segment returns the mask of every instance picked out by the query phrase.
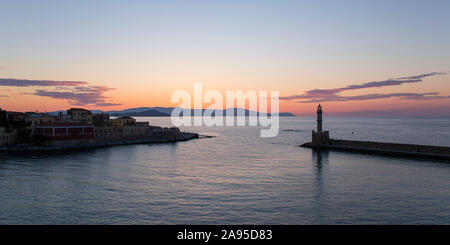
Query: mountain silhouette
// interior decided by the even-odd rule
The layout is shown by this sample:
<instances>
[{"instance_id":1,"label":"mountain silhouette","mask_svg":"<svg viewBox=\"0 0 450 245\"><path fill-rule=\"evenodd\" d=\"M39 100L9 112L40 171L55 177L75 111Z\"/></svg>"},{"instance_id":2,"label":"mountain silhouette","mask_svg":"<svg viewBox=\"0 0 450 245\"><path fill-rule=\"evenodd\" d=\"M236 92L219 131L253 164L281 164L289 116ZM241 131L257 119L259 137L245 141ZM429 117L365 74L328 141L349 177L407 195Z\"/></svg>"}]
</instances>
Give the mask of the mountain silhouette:
<instances>
[{"instance_id":1,"label":"mountain silhouette","mask_svg":"<svg viewBox=\"0 0 450 245\"><path fill-rule=\"evenodd\" d=\"M99 110L92 110L93 113L107 113L113 116L124 116L147 117L170 117L175 107L137 107L135 108L130 108L122 110L105 111ZM227 111L232 114L237 116L238 112L242 115L246 116L253 115L264 115L271 116L271 114L261 113L240 108L230 108L223 110L219 110L225 118ZM193 116L197 113L203 115L206 109L191 109L191 116ZM280 112L278 116L296 116L289 112ZM66 113L65 111L55 111L49 113L54 114L58 114L59 112ZM210 115L215 116L215 111ZM179 116L183 116L183 112L181 112Z\"/></svg>"}]
</instances>

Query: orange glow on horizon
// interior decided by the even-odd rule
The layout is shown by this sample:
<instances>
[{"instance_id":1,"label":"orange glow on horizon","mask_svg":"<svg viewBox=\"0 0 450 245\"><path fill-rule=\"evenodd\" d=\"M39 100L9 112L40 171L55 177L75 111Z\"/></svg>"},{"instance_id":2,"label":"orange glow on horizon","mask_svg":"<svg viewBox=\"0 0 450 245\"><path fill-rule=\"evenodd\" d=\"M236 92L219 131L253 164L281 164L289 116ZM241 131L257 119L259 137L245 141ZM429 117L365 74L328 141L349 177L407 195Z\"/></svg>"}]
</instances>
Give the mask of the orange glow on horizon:
<instances>
[{"instance_id":1,"label":"orange glow on horizon","mask_svg":"<svg viewBox=\"0 0 450 245\"><path fill-rule=\"evenodd\" d=\"M91 105L78 105L72 104L66 99L59 99L37 96L32 94L34 88L17 88L0 87L0 108L13 111L48 111L65 110L72 107L81 107L91 110L102 110L106 111L140 107L174 107L178 105L169 102L173 92L179 89L185 90L193 96L193 83L179 82L167 78L160 83L148 83L142 78L136 87L133 82L128 86L117 81L111 84L112 90L105 92L105 102L119 103L120 105L106 107ZM444 111L450 109L450 99L422 100L407 100L396 98L338 102L322 102L325 115L335 115L353 112L404 111L411 115L415 113L418 115L434 113L437 115L442 114L449 115L448 111L441 113L440 108ZM294 83L281 84L274 86L265 83L259 84L250 80L240 82L226 83L224 79L211 79L213 82L203 84L203 94L210 90L218 90L224 97L223 105L225 110L225 95L227 90L236 91L240 90L245 93L252 90L257 91L264 91L279 90L281 97L304 93L309 90L316 89L327 89L347 86L348 82L337 85L326 83L315 84L304 82L294 86ZM417 83L407 85L365 89L345 92L344 96L354 96L364 94L395 93L417 93L417 91L430 92L438 91L441 96L450 95L450 85L446 82L450 75L428 78L427 82ZM280 112L290 112L296 115L314 115L317 103L300 103L293 100L280 100ZM301 80L315 80L312 78L307 78ZM207 109L208 104L202 106ZM94 84L101 86L106 84Z\"/></svg>"}]
</instances>

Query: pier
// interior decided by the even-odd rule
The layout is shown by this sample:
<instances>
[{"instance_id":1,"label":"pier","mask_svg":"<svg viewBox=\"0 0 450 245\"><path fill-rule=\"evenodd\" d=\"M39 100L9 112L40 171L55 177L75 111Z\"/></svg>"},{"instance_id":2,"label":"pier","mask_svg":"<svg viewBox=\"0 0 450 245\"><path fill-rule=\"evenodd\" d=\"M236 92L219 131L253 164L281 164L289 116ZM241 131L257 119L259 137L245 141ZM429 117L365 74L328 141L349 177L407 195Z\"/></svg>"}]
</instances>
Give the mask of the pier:
<instances>
[{"instance_id":1,"label":"pier","mask_svg":"<svg viewBox=\"0 0 450 245\"><path fill-rule=\"evenodd\" d=\"M390 143L382 142L362 141L338 139L333 139L329 137L329 131L322 131L322 113L323 113L321 105L319 105L317 111L317 131L312 131L312 141L299 146L317 149L326 149L343 151L363 153L384 155L393 156L408 157L429 158L446 160L450 161L450 147L440 146L424 145L410 144Z\"/></svg>"}]
</instances>

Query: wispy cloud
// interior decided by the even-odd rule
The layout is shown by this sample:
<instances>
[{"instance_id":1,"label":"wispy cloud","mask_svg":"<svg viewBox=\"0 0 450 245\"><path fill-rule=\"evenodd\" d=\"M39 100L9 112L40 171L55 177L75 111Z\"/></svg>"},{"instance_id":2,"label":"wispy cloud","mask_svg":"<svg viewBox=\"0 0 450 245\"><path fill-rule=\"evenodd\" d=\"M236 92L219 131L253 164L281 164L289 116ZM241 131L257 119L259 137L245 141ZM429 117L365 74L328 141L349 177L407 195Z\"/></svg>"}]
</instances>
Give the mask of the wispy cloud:
<instances>
[{"instance_id":1,"label":"wispy cloud","mask_svg":"<svg viewBox=\"0 0 450 245\"><path fill-rule=\"evenodd\" d=\"M121 105L116 103L107 102L108 97L105 96L104 93L114 89L104 86L90 86L88 87L76 87L69 90L58 91L56 90L46 90L40 89L36 90L33 94L38 96L49 97L55 99L61 99L68 100L71 104L76 105L91 105L102 106L107 107L105 106L110 106Z\"/></svg>"},{"instance_id":2,"label":"wispy cloud","mask_svg":"<svg viewBox=\"0 0 450 245\"><path fill-rule=\"evenodd\" d=\"M32 80L18 79L4 78L0 78L0 86L5 86L22 87L43 86L70 86L85 85L89 84L87 82L79 81L62 81L42 80Z\"/></svg>"},{"instance_id":3,"label":"wispy cloud","mask_svg":"<svg viewBox=\"0 0 450 245\"><path fill-rule=\"evenodd\" d=\"M384 110L367 110L345 111L327 111L327 115L352 116L375 117L386 117L411 116L416 117L421 116L430 117L434 117L438 116L439 118L446 117L450 117L450 107L445 105L441 107L435 107L413 108L409 108L393 109L387 108Z\"/></svg>"},{"instance_id":4,"label":"wispy cloud","mask_svg":"<svg viewBox=\"0 0 450 245\"><path fill-rule=\"evenodd\" d=\"M99 102L101 103L97 103L96 106L107 107L114 106L123 105L119 103L103 102Z\"/></svg>"},{"instance_id":5,"label":"wispy cloud","mask_svg":"<svg viewBox=\"0 0 450 245\"><path fill-rule=\"evenodd\" d=\"M106 86L100 86L90 85L90 83L82 81L64 81L42 80L28 80L22 79L0 78L0 86L17 87L31 87L34 91L28 94L56 99L66 100L73 105L91 105L107 107L110 106L121 105L117 103L108 102L109 97L105 96L105 93L114 89ZM38 89L32 87L44 87Z\"/></svg>"},{"instance_id":6,"label":"wispy cloud","mask_svg":"<svg viewBox=\"0 0 450 245\"><path fill-rule=\"evenodd\" d=\"M367 100L390 98L395 97L408 100L429 100L450 98L450 96L441 96L438 92L424 93L400 93L378 94L369 94L353 96L343 96L338 93L346 91L370 88L378 88L388 86L394 86L409 83L415 83L422 82L424 78L433 76L447 74L443 73L434 72L412 76L393 78L381 81L375 81L363 83L362 84L350 85L343 87L331 89L317 89L306 91L304 94L280 97L281 100L296 100L300 103L314 103L321 102L344 101Z\"/></svg>"},{"instance_id":7,"label":"wispy cloud","mask_svg":"<svg viewBox=\"0 0 450 245\"><path fill-rule=\"evenodd\" d=\"M313 103L322 102L343 101L356 101L367 100L382 99L395 97L407 100L428 100L441 99L450 98L450 96L439 96L439 93L432 92L434 93L400 93L378 94L371 94L352 96L336 96L328 98L314 98L303 101L299 100L298 103Z\"/></svg>"}]
</instances>

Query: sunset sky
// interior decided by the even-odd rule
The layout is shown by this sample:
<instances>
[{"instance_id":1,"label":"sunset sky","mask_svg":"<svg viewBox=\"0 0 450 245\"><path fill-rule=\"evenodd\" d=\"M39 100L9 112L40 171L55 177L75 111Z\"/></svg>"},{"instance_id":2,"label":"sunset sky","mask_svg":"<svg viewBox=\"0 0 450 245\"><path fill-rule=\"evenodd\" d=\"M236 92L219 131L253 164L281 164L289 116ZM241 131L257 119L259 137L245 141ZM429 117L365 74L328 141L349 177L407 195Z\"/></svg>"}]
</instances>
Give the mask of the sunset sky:
<instances>
[{"instance_id":1,"label":"sunset sky","mask_svg":"<svg viewBox=\"0 0 450 245\"><path fill-rule=\"evenodd\" d=\"M169 1L42 1L0 0L0 108L21 111L50 111L78 107L93 109L114 110L145 106L177 106L170 103L171 94L177 90L192 91L194 82L202 82L204 90L217 90L224 93L228 90L279 90L281 95L280 110L300 115L312 114L317 103L322 103L326 113L340 115L371 115L450 116L450 1L362 1Z\"/></svg>"}]
</instances>

